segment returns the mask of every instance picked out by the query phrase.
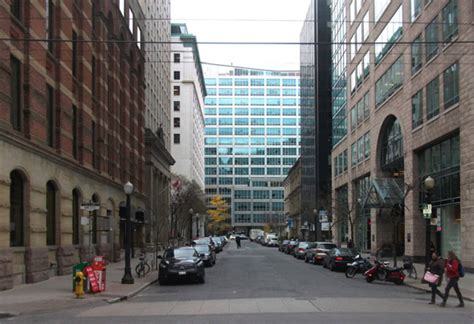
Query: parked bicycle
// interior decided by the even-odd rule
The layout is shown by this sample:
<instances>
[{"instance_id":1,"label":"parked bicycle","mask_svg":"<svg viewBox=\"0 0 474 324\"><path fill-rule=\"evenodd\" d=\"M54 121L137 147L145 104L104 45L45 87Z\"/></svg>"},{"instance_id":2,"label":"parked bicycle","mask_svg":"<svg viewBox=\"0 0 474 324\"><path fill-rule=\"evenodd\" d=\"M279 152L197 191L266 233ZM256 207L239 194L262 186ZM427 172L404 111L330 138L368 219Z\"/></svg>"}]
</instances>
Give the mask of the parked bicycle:
<instances>
[{"instance_id":1,"label":"parked bicycle","mask_svg":"<svg viewBox=\"0 0 474 324\"><path fill-rule=\"evenodd\" d=\"M146 257L146 252L142 252L142 253L139 258L140 261L137 265L135 269L135 271L138 277L143 277L145 276L150 272L151 268L151 267Z\"/></svg>"},{"instance_id":2,"label":"parked bicycle","mask_svg":"<svg viewBox=\"0 0 474 324\"><path fill-rule=\"evenodd\" d=\"M413 263L413 261L411 257L404 257L403 260L403 266L404 270L406 270L408 277L412 278L416 280L417 278L417 272L415 267Z\"/></svg>"}]
</instances>

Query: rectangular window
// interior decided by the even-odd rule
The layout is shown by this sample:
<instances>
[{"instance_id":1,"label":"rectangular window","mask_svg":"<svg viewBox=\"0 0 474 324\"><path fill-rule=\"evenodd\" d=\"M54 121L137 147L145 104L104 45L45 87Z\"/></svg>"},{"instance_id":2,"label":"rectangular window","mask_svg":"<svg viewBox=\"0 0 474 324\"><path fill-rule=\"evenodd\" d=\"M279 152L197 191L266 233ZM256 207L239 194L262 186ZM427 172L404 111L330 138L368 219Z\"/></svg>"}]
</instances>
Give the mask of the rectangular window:
<instances>
[{"instance_id":1,"label":"rectangular window","mask_svg":"<svg viewBox=\"0 0 474 324\"><path fill-rule=\"evenodd\" d=\"M73 77L77 78L78 66L78 57L77 38L77 34L74 30L72 33L72 73Z\"/></svg>"},{"instance_id":2,"label":"rectangular window","mask_svg":"<svg viewBox=\"0 0 474 324\"><path fill-rule=\"evenodd\" d=\"M73 105L72 110L72 134L73 140L72 138L73 144L72 142L73 147L72 148L73 152L73 156L76 160L78 157L78 116L77 107Z\"/></svg>"},{"instance_id":3,"label":"rectangular window","mask_svg":"<svg viewBox=\"0 0 474 324\"><path fill-rule=\"evenodd\" d=\"M54 32L55 26L54 13L55 15L54 5L52 1L53 0L47 0L46 11L46 31L48 42L48 50L51 54L52 53L54 49L54 37L55 33Z\"/></svg>"},{"instance_id":4,"label":"rectangular window","mask_svg":"<svg viewBox=\"0 0 474 324\"><path fill-rule=\"evenodd\" d=\"M133 36L134 32L134 16L133 12L129 7L129 18L128 16L129 22L129 29Z\"/></svg>"},{"instance_id":5,"label":"rectangular window","mask_svg":"<svg viewBox=\"0 0 474 324\"><path fill-rule=\"evenodd\" d=\"M351 148L351 165L353 168L356 164L357 166L357 143L352 143Z\"/></svg>"},{"instance_id":6,"label":"rectangular window","mask_svg":"<svg viewBox=\"0 0 474 324\"><path fill-rule=\"evenodd\" d=\"M423 0L411 0L411 20L414 21L420 14L422 10L424 3L423 5Z\"/></svg>"},{"instance_id":7,"label":"rectangular window","mask_svg":"<svg viewBox=\"0 0 474 324\"><path fill-rule=\"evenodd\" d=\"M51 86L47 85L46 102L47 102L46 106L47 110L47 142L48 146L53 147L54 147L55 141L55 119L54 90Z\"/></svg>"},{"instance_id":8,"label":"rectangular window","mask_svg":"<svg viewBox=\"0 0 474 324\"><path fill-rule=\"evenodd\" d=\"M370 132L369 132L364 135L364 142L365 152L364 156L366 159L370 157L371 148L370 145Z\"/></svg>"},{"instance_id":9,"label":"rectangular window","mask_svg":"<svg viewBox=\"0 0 474 324\"><path fill-rule=\"evenodd\" d=\"M419 70L421 69L422 63L422 50L421 35L415 39L411 45L411 66L412 74L414 74Z\"/></svg>"},{"instance_id":10,"label":"rectangular window","mask_svg":"<svg viewBox=\"0 0 474 324\"><path fill-rule=\"evenodd\" d=\"M174 53L173 56L173 62L176 63L180 63L180 54L178 53Z\"/></svg>"},{"instance_id":11,"label":"rectangular window","mask_svg":"<svg viewBox=\"0 0 474 324\"><path fill-rule=\"evenodd\" d=\"M358 153L357 162L362 162L364 159L364 151L365 153L364 146L364 136L358 139L357 144Z\"/></svg>"},{"instance_id":12,"label":"rectangular window","mask_svg":"<svg viewBox=\"0 0 474 324\"><path fill-rule=\"evenodd\" d=\"M392 0L378 0L374 1L374 11L375 21L377 22L384 12L386 8L387 8L391 1ZM400 21L401 23L401 20Z\"/></svg>"},{"instance_id":13,"label":"rectangular window","mask_svg":"<svg viewBox=\"0 0 474 324\"><path fill-rule=\"evenodd\" d=\"M426 94L427 112L427 120L428 120L439 114L439 77L436 77L435 79L430 82L427 86Z\"/></svg>"},{"instance_id":14,"label":"rectangular window","mask_svg":"<svg viewBox=\"0 0 474 324\"><path fill-rule=\"evenodd\" d=\"M175 86L177 85L173 86L173 93L175 96L179 96L180 94L180 86Z\"/></svg>"},{"instance_id":15,"label":"rectangular window","mask_svg":"<svg viewBox=\"0 0 474 324\"><path fill-rule=\"evenodd\" d=\"M402 5L396 12L392 17L376 40L375 49L375 61L377 65L393 46L401 37L403 33L403 18ZM380 1L375 1L376 4Z\"/></svg>"},{"instance_id":16,"label":"rectangular window","mask_svg":"<svg viewBox=\"0 0 474 324\"><path fill-rule=\"evenodd\" d=\"M173 119L173 124L175 128L179 128L180 126L180 119L181 118L177 117Z\"/></svg>"},{"instance_id":17,"label":"rectangular window","mask_svg":"<svg viewBox=\"0 0 474 324\"><path fill-rule=\"evenodd\" d=\"M125 15L125 0L119 0L119 9L122 15Z\"/></svg>"},{"instance_id":18,"label":"rectangular window","mask_svg":"<svg viewBox=\"0 0 474 324\"><path fill-rule=\"evenodd\" d=\"M458 35L458 15L457 0L450 0L447 5L443 9L442 13L443 23L443 42L449 42Z\"/></svg>"},{"instance_id":19,"label":"rectangular window","mask_svg":"<svg viewBox=\"0 0 474 324\"><path fill-rule=\"evenodd\" d=\"M404 79L403 70L404 66L403 61L403 56L399 56L401 57L393 64L388 69L377 81L375 86L376 90L376 106L378 106L384 102L388 98L403 84Z\"/></svg>"},{"instance_id":20,"label":"rectangular window","mask_svg":"<svg viewBox=\"0 0 474 324\"><path fill-rule=\"evenodd\" d=\"M22 91L21 64L19 60L12 56L11 57L11 63L10 61L11 69L11 77L10 81L11 93L10 121L13 128L17 130L21 130L22 120Z\"/></svg>"},{"instance_id":21,"label":"rectangular window","mask_svg":"<svg viewBox=\"0 0 474 324\"><path fill-rule=\"evenodd\" d=\"M22 19L22 2L25 0L12 0L11 2L10 9L11 13L17 20L21 21Z\"/></svg>"},{"instance_id":22,"label":"rectangular window","mask_svg":"<svg viewBox=\"0 0 474 324\"><path fill-rule=\"evenodd\" d=\"M455 104L459 102L459 64L455 63L445 70L443 76L444 80L444 108L446 109Z\"/></svg>"},{"instance_id":23,"label":"rectangular window","mask_svg":"<svg viewBox=\"0 0 474 324\"><path fill-rule=\"evenodd\" d=\"M174 144L180 144L180 134L174 134L173 137Z\"/></svg>"},{"instance_id":24,"label":"rectangular window","mask_svg":"<svg viewBox=\"0 0 474 324\"><path fill-rule=\"evenodd\" d=\"M364 104L364 120L368 118L370 114L370 109L369 96L369 92L367 92L364 96L363 100Z\"/></svg>"},{"instance_id":25,"label":"rectangular window","mask_svg":"<svg viewBox=\"0 0 474 324\"><path fill-rule=\"evenodd\" d=\"M424 91L420 90L412 97L412 127L415 128L422 124L423 122L423 107L422 102L423 92Z\"/></svg>"},{"instance_id":26,"label":"rectangular window","mask_svg":"<svg viewBox=\"0 0 474 324\"><path fill-rule=\"evenodd\" d=\"M438 52L438 27L437 23L436 18L426 27L425 32L425 39L426 61L428 61L435 56Z\"/></svg>"},{"instance_id":27,"label":"rectangular window","mask_svg":"<svg viewBox=\"0 0 474 324\"><path fill-rule=\"evenodd\" d=\"M173 76L175 81L176 80L180 80L180 71L174 71Z\"/></svg>"},{"instance_id":28,"label":"rectangular window","mask_svg":"<svg viewBox=\"0 0 474 324\"><path fill-rule=\"evenodd\" d=\"M355 105L351 110L351 131L355 131L355 130L357 127L357 110Z\"/></svg>"},{"instance_id":29,"label":"rectangular window","mask_svg":"<svg viewBox=\"0 0 474 324\"><path fill-rule=\"evenodd\" d=\"M173 107L175 112L179 112L180 110L180 101L173 101Z\"/></svg>"}]
</instances>

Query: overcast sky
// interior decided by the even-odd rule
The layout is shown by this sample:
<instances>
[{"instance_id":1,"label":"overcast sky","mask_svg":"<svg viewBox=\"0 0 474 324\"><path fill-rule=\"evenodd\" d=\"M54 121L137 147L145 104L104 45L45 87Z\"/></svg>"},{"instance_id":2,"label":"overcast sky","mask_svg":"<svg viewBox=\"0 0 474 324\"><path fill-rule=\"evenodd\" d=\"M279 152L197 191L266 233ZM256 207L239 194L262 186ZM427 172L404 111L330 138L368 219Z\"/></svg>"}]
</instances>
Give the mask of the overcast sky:
<instances>
[{"instance_id":1,"label":"overcast sky","mask_svg":"<svg viewBox=\"0 0 474 324\"><path fill-rule=\"evenodd\" d=\"M172 22L187 24L189 32L197 37L198 42L206 41L221 42L298 42L304 19L309 6L310 0L171 0L171 12ZM199 44L201 61L215 63L256 68L286 70L299 70L299 45L211 45Z\"/></svg>"}]
</instances>

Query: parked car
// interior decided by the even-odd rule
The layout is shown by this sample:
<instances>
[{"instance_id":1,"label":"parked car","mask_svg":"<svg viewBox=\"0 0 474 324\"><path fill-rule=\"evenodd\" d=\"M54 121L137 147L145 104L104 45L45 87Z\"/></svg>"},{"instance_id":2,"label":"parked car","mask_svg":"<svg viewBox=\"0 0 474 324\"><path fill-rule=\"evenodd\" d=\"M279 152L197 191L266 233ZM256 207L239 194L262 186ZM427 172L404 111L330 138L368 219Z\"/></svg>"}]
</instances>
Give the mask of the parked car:
<instances>
[{"instance_id":1,"label":"parked car","mask_svg":"<svg viewBox=\"0 0 474 324\"><path fill-rule=\"evenodd\" d=\"M278 239L277 237L271 237L266 239L268 240L267 241L266 246L271 247L277 247L279 246Z\"/></svg>"},{"instance_id":2,"label":"parked car","mask_svg":"<svg viewBox=\"0 0 474 324\"><path fill-rule=\"evenodd\" d=\"M215 242L208 237L201 237L203 238L196 239L192 242L195 244L206 244L210 246L212 250L216 252L216 253L219 252L216 242Z\"/></svg>"},{"instance_id":3,"label":"parked car","mask_svg":"<svg viewBox=\"0 0 474 324\"><path fill-rule=\"evenodd\" d=\"M284 240L280 242L279 247L279 251L281 252L285 252L286 248L286 247L290 241L291 240Z\"/></svg>"},{"instance_id":4,"label":"parked car","mask_svg":"<svg viewBox=\"0 0 474 324\"><path fill-rule=\"evenodd\" d=\"M171 279L180 280L190 278L195 280L201 283L205 283L205 276L204 263L202 259L203 255L200 256L196 249L193 247L183 247L179 248L174 248L166 249L163 256L158 256L161 260L159 267L159 275L158 277L160 285L168 283Z\"/></svg>"},{"instance_id":5,"label":"parked car","mask_svg":"<svg viewBox=\"0 0 474 324\"><path fill-rule=\"evenodd\" d=\"M196 244L194 247L200 256L206 266L211 267L216 263L216 254L208 244Z\"/></svg>"},{"instance_id":6,"label":"parked car","mask_svg":"<svg viewBox=\"0 0 474 324\"><path fill-rule=\"evenodd\" d=\"M337 247L334 243L326 242L316 242L316 246L311 248L308 248L306 251L305 258L305 262L311 262L315 264L322 264L324 260L325 257L330 250Z\"/></svg>"},{"instance_id":7,"label":"parked car","mask_svg":"<svg viewBox=\"0 0 474 324\"><path fill-rule=\"evenodd\" d=\"M337 269L346 269L347 265L353 261L354 255L353 251L348 248L332 248L328 253L325 258L323 262L323 266L333 271Z\"/></svg>"},{"instance_id":8,"label":"parked car","mask_svg":"<svg viewBox=\"0 0 474 324\"><path fill-rule=\"evenodd\" d=\"M290 240L290 241L287 245L285 251L285 253L292 255L293 255L294 251L294 249L298 244L299 243L298 240Z\"/></svg>"},{"instance_id":9,"label":"parked car","mask_svg":"<svg viewBox=\"0 0 474 324\"><path fill-rule=\"evenodd\" d=\"M308 242L302 241L304 242L299 242L298 246L294 248L294 251L293 256L297 258L298 259L304 259L307 249L312 248L316 246L316 243L314 242Z\"/></svg>"}]
</instances>

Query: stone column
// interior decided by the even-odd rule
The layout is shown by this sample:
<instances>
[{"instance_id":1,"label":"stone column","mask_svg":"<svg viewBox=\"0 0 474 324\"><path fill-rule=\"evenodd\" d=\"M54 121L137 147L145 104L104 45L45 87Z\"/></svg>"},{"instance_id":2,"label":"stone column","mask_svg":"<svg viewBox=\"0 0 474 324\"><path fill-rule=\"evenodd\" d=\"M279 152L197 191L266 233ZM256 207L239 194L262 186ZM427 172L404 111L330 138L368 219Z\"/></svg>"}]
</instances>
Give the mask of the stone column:
<instances>
[{"instance_id":1,"label":"stone column","mask_svg":"<svg viewBox=\"0 0 474 324\"><path fill-rule=\"evenodd\" d=\"M13 270L13 254L9 248L4 249L0 249L0 291L9 289L13 288L14 283Z\"/></svg>"}]
</instances>

